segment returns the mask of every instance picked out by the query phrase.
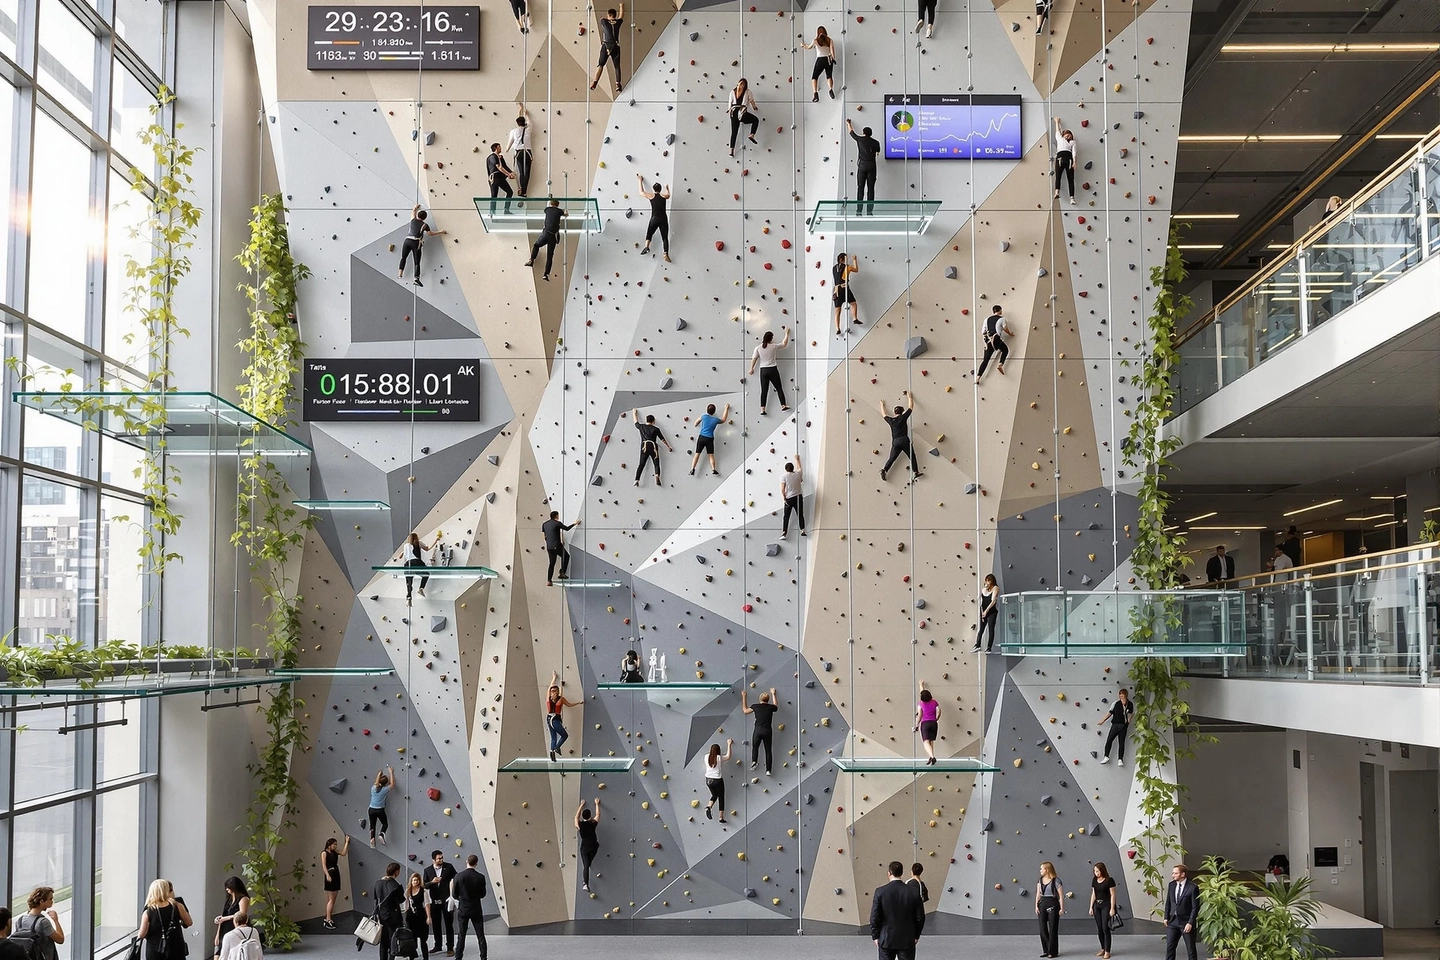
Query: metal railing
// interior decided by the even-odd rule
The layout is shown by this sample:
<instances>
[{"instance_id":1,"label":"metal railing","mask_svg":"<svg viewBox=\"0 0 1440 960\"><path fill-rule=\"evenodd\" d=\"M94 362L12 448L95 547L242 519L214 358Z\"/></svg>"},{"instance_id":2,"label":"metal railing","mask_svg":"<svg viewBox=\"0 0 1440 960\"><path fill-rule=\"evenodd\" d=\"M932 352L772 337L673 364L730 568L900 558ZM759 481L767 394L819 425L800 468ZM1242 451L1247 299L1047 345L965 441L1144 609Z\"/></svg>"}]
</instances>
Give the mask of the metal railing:
<instances>
[{"instance_id":1,"label":"metal railing","mask_svg":"<svg viewBox=\"0 0 1440 960\"><path fill-rule=\"evenodd\" d=\"M1410 269L1440 252L1440 130L1436 128L1393 166L1284 252L1241 288L1181 332L1175 340L1181 357L1176 370L1176 415L1207 398Z\"/></svg>"}]
</instances>

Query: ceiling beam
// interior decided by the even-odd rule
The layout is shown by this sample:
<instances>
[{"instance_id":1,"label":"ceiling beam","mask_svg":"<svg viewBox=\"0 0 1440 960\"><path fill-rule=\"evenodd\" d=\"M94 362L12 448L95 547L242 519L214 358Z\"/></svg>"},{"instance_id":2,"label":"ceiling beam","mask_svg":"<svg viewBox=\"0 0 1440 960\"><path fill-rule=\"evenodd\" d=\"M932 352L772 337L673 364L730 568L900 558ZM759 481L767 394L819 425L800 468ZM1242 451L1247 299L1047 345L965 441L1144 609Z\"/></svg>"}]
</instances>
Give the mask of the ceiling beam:
<instances>
[{"instance_id":1,"label":"ceiling beam","mask_svg":"<svg viewBox=\"0 0 1440 960\"><path fill-rule=\"evenodd\" d=\"M1189 95L1203 75L1213 65L1225 46L1257 5L1260 0L1236 0L1229 14L1206 46L1187 69L1183 93Z\"/></svg>"}]
</instances>

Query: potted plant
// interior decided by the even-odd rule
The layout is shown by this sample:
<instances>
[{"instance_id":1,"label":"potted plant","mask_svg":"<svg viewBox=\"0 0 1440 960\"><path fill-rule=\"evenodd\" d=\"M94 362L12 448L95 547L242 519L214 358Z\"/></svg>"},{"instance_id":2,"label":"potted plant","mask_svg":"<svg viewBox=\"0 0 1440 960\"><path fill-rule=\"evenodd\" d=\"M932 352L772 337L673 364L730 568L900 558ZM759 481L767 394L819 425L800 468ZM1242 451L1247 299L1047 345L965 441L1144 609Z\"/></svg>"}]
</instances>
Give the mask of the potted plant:
<instances>
[{"instance_id":1,"label":"potted plant","mask_svg":"<svg viewBox=\"0 0 1440 960\"><path fill-rule=\"evenodd\" d=\"M1265 891L1253 894L1248 885L1238 878L1223 858L1205 857L1202 874L1196 879L1200 890L1199 935L1214 953L1216 960L1317 960L1335 953L1332 949L1318 943L1311 929L1319 916L1320 904L1311 894L1309 877L1267 884Z\"/></svg>"}]
</instances>

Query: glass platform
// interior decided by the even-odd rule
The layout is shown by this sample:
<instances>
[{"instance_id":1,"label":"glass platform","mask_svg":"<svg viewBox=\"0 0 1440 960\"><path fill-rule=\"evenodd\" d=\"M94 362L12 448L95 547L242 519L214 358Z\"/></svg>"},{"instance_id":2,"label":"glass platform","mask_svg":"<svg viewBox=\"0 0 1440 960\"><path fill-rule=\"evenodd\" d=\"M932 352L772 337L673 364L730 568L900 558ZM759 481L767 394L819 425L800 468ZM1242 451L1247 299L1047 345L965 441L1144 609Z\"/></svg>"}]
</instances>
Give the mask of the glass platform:
<instances>
[{"instance_id":1,"label":"glass platform","mask_svg":"<svg viewBox=\"0 0 1440 960\"><path fill-rule=\"evenodd\" d=\"M937 758L933 765L929 765L925 756L914 758L854 757L831 757L831 763L844 773L900 773L915 774L938 773L997 773L999 769L978 758L963 757Z\"/></svg>"},{"instance_id":2,"label":"glass platform","mask_svg":"<svg viewBox=\"0 0 1440 960\"><path fill-rule=\"evenodd\" d=\"M1238 590L1187 589L1168 591L1029 591L1001 596L999 651L1007 655L1053 656L1060 658L1233 658L1246 656L1244 595ZM1132 639L1138 632L1136 624L1146 625L1143 640Z\"/></svg>"},{"instance_id":3,"label":"glass platform","mask_svg":"<svg viewBox=\"0 0 1440 960\"><path fill-rule=\"evenodd\" d=\"M397 576L427 577L431 579L474 579L485 580L498 578L499 574L493 569L482 566L443 566L407 567L403 565L374 565L370 569L375 572L386 573Z\"/></svg>"},{"instance_id":4,"label":"glass platform","mask_svg":"<svg viewBox=\"0 0 1440 960\"><path fill-rule=\"evenodd\" d=\"M275 668L272 672L273 676L295 679L313 677L338 677L355 676L359 677L388 676L394 673L393 667L336 667L307 667Z\"/></svg>"},{"instance_id":5,"label":"glass platform","mask_svg":"<svg viewBox=\"0 0 1440 960\"><path fill-rule=\"evenodd\" d=\"M869 235L884 236L924 234L939 211L942 202L938 200L880 200L863 202L848 200L823 200L818 202L809 222L809 232L813 234L826 231L841 235Z\"/></svg>"},{"instance_id":6,"label":"glass platform","mask_svg":"<svg viewBox=\"0 0 1440 960\"><path fill-rule=\"evenodd\" d=\"M686 681L684 682L670 682L654 683L648 682L636 683L614 682L601 682L596 685L597 689L636 692L697 691L719 691L729 689L734 683L701 681Z\"/></svg>"},{"instance_id":7,"label":"glass platform","mask_svg":"<svg viewBox=\"0 0 1440 960\"><path fill-rule=\"evenodd\" d=\"M162 444L169 456L249 456L256 453L267 456L310 456L310 446L214 394L202 392L88 392L74 391L40 392L14 391L13 400L30 409L99 431L105 435L134 446L149 449Z\"/></svg>"},{"instance_id":8,"label":"glass platform","mask_svg":"<svg viewBox=\"0 0 1440 960\"><path fill-rule=\"evenodd\" d=\"M613 589L623 587L624 583L617 579L567 579L555 579L554 584L566 589Z\"/></svg>"},{"instance_id":9,"label":"glass platform","mask_svg":"<svg viewBox=\"0 0 1440 960\"><path fill-rule=\"evenodd\" d=\"M999 646L1003 655L1020 656L1051 656L1061 658L1122 658L1126 659L1163 657L1180 658L1194 657L1219 658L1245 657L1248 646L1244 643L1167 642L1155 643L1142 643L1121 639L1113 642L1042 642L1038 643L1002 642Z\"/></svg>"},{"instance_id":10,"label":"glass platform","mask_svg":"<svg viewBox=\"0 0 1440 960\"><path fill-rule=\"evenodd\" d=\"M543 226L545 209L551 199L558 200L562 209L569 215L561 220L562 238L565 233L601 233L603 228L597 199L588 197L531 197L506 201L504 198L474 197L474 204L487 233L538 233Z\"/></svg>"},{"instance_id":11,"label":"glass platform","mask_svg":"<svg viewBox=\"0 0 1440 960\"><path fill-rule=\"evenodd\" d=\"M86 685L73 680L25 687L6 686L0 687L0 697L80 697L102 699L139 699L197 693L206 693L238 690L251 687L274 686L293 682L294 678L275 675L234 676L229 674L206 677L182 677L149 674L144 676L134 676L115 681L106 681Z\"/></svg>"},{"instance_id":12,"label":"glass platform","mask_svg":"<svg viewBox=\"0 0 1440 960\"><path fill-rule=\"evenodd\" d=\"M369 500L365 499L345 500L300 499L294 501L294 506L313 512L381 511L387 511L391 510L390 504L382 500Z\"/></svg>"},{"instance_id":13,"label":"glass platform","mask_svg":"<svg viewBox=\"0 0 1440 960\"><path fill-rule=\"evenodd\" d=\"M501 766L499 772L516 774L527 773L582 773L629 772L634 762L634 757L592 757L562 758L553 762L546 757L522 757L511 761Z\"/></svg>"}]
</instances>

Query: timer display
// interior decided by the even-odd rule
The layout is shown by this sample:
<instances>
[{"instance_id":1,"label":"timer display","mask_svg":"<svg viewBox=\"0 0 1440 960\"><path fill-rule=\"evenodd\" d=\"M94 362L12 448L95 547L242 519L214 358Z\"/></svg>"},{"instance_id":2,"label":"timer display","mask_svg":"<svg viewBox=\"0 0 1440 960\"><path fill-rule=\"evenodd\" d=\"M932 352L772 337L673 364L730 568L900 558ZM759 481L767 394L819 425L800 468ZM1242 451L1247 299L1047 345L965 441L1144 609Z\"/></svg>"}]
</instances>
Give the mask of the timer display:
<instances>
[{"instance_id":1,"label":"timer display","mask_svg":"<svg viewBox=\"0 0 1440 960\"><path fill-rule=\"evenodd\" d=\"M445 70L479 70L479 6L361 6L323 5L308 7L308 70L411 70L419 68Z\"/></svg>"},{"instance_id":2,"label":"timer display","mask_svg":"<svg viewBox=\"0 0 1440 960\"><path fill-rule=\"evenodd\" d=\"M479 421L479 361L475 359L332 359L305 361L303 388L303 419L307 421L392 422L432 421L436 422Z\"/></svg>"}]
</instances>

